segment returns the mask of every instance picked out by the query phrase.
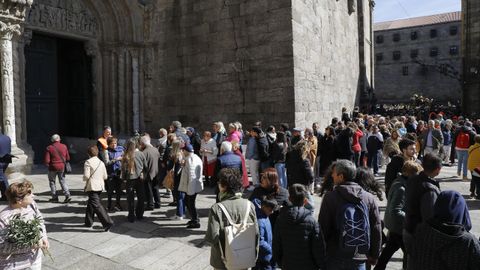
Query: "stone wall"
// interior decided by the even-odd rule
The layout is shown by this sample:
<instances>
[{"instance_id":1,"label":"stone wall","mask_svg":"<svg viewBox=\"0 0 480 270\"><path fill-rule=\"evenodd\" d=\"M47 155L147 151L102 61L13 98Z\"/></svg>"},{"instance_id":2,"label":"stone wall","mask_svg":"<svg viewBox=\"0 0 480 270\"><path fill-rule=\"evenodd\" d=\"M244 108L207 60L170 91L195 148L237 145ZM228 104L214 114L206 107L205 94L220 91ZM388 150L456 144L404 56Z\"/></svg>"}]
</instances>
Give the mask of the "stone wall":
<instances>
[{"instance_id":1,"label":"stone wall","mask_svg":"<svg viewBox=\"0 0 480 270\"><path fill-rule=\"evenodd\" d=\"M291 0L227 0L223 1L209 0L195 1L187 0L159 1L154 17L155 24L154 41L158 45L154 48L155 66L154 86L150 93L145 93L145 120L147 129L154 130L167 125L176 118L186 125L195 125L201 129L210 128L213 121L229 122L239 120L248 127L256 120L261 120L266 124L277 124L283 122L294 123L294 95Z\"/></svg>"},{"instance_id":2,"label":"stone wall","mask_svg":"<svg viewBox=\"0 0 480 270\"><path fill-rule=\"evenodd\" d=\"M462 9L464 13L463 20L463 52L462 56L464 61L464 67L463 65L465 82L463 92L463 108L466 113L475 114L478 118L480 115L479 109L480 99L480 61L479 57L480 53L480 2L475 0L462 0Z\"/></svg>"},{"instance_id":3,"label":"stone wall","mask_svg":"<svg viewBox=\"0 0 480 270\"><path fill-rule=\"evenodd\" d=\"M379 31L375 31L375 36L383 36L384 42L380 44L375 43L375 54L384 56L382 60L377 59L375 66L375 93L379 103L388 103L409 102L411 96L416 93L429 97L441 102L455 102L461 99L461 85L460 80L462 71L460 54L461 26L461 22L452 22L423 26ZM438 48L438 56L430 57L430 50L434 47ZM459 52L455 55L450 54L450 46L456 46ZM457 35L450 35L450 29L453 25L458 28ZM430 38L430 29L437 29L437 38ZM399 60L393 60L393 51L399 51L401 55ZM415 59L411 57L411 50L418 50L418 55ZM393 34L400 34L400 41L394 43ZM417 32L417 40L411 40L411 32ZM403 69L408 69L405 75Z\"/></svg>"},{"instance_id":4,"label":"stone wall","mask_svg":"<svg viewBox=\"0 0 480 270\"><path fill-rule=\"evenodd\" d=\"M293 36L295 83L295 126L311 126L311 122L318 121L324 128L333 116L340 116L342 106L352 109L355 103L359 78L359 46L358 23L358 11L349 12L348 1L330 1L302 0L293 2Z\"/></svg>"}]
</instances>

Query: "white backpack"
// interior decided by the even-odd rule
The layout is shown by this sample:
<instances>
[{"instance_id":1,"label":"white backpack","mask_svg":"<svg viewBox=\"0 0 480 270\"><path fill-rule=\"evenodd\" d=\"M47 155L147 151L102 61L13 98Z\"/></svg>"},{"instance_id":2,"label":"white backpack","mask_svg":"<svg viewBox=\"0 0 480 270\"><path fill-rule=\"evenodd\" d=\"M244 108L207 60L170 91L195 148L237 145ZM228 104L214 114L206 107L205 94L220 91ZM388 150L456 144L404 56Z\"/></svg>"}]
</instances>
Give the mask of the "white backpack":
<instances>
[{"instance_id":1,"label":"white backpack","mask_svg":"<svg viewBox=\"0 0 480 270\"><path fill-rule=\"evenodd\" d=\"M224 264L228 270L245 269L255 266L257 257L256 252L256 231L257 225L253 223L247 223L249 217L251 205L250 201L247 201L247 207L243 222L239 224L235 224L232 219L225 206L220 203L218 203L221 210L229 222L228 226L224 227L225 245L225 251L222 250L222 246L220 243L220 250Z\"/></svg>"}]
</instances>

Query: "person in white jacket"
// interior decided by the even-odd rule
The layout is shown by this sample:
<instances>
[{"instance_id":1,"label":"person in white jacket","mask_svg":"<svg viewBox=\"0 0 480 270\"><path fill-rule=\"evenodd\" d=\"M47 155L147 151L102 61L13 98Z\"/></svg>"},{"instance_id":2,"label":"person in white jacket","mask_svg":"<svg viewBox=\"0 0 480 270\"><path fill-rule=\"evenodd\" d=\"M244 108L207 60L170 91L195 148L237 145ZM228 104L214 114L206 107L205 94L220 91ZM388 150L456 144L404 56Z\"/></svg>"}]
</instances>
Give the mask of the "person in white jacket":
<instances>
[{"instance_id":1,"label":"person in white jacket","mask_svg":"<svg viewBox=\"0 0 480 270\"><path fill-rule=\"evenodd\" d=\"M200 224L196 207L196 200L197 194L203 190L202 172L203 170L202 161L194 152L193 148L189 143L183 148L183 152L185 157L184 162L185 160L184 166L181 173L181 177L178 190L186 194L185 199L186 206L189 213L190 213L191 219L187 224L187 228L200 228Z\"/></svg>"},{"instance_id":2,"label":"person in white jacket","mask_svg":"<svg viewBox=\"0 0 480 270\"><path fill-rule=\"evenodd\" d=\"M212 184L210 180L214 175L215 167L218 154L218 150L216 142L213 138L212 140L211 132L205 131L203 135L203 138L201 142L200 154L202 155L203 167L203 174L205 177L205 182L211 185Z\"/></svg>"},{"instance_id":3,"label":"person in white jacket","mask_svg":"<svg viewBox=\"0 0 480 270\"><path fill-rule=\"evenodd\" d=\"M88 154L90 158L85 162L84 167L83 181L85 182L85 191L88 195L87 205L85 219L85 227L92 227L94 220L94 215L96 214L102 224L105 231L108 231L113 225L113 220L109 216L103 205L101 204L100 195L104 189L105 185L105 181L107 178L107 173L105 165L98 157L99 151L97 146L90 146L88 149Z\"/></svg>"}]
</instances>

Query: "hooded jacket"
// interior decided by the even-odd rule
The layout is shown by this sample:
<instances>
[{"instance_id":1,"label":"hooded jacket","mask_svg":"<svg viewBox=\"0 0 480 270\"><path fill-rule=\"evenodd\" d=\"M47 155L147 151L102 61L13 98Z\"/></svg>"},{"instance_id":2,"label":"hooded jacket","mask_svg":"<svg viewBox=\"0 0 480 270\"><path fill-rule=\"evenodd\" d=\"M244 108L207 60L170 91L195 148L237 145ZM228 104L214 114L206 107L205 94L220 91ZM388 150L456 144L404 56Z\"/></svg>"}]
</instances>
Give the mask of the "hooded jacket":
<instances>
[{"instance_id":1,"label":"hooded jacket","mask_svg":"<svg viewBox=\"0 0 480 270\"><path fill-rule=\"evenodd\" d=\"M433 206L440 192L440 187L438 182L427 176L423 171L419 174L410 178L406 190L406 206L405 229L409 234L414 234L417 225L429 219L433 216Z\"/></svg>"},{"instance_id":2,"label":"hooded jacket","mask_svg":"<svg viewBox=\"0 0 480 270\"><path fill-rule=\"evenodd\" d=\"M282 209L275 225L273 241L273 259L278 263L281 268L286 270L293 269L311 270L323 269L325 262L325 245L322 232L319 225L314 219L312 211L302 207L291 205Z\"/></svg>"},{"instance_id":3,"label":"hooded jacket","mask_svg":"<svg viewBox=\"0 0 480 270\"><path fill-rule=\"evenodd\" d=\"M352 260L366 261L367 257L368 256L375 259L379 257L381 246L381 234L382 230L381 225L381 221L378 206L373 195L365 191L361 186L354 182L344 182L344 183L335 187L334 191L326 193L323 199L319 215L319 222L325 238L327 254L327 258L331 259ZM347 258L345 254L340 254L338 250L340 234L337 224L337 213L342 205L348 201L357 203L361 201L365 203L369 210L370 236L370 249L368 254L349 254Z\"/></svg>"},{"instance_id":4,"label":"hooded jacket","mask_svg":"<svg viewBox=\"0 0 480 270\"><path fill-rule=\"evenodd\" d=\"M468 210L466 203L461 194L455 191L444 191L439 196L434 206L434 217L426 222L418 226L415 239L409 259L408 269L427 269L437 269L462 270L479 269L480 265L480 243L473 235L468 232L472 227Z\"/></svg>"}]
</instances>

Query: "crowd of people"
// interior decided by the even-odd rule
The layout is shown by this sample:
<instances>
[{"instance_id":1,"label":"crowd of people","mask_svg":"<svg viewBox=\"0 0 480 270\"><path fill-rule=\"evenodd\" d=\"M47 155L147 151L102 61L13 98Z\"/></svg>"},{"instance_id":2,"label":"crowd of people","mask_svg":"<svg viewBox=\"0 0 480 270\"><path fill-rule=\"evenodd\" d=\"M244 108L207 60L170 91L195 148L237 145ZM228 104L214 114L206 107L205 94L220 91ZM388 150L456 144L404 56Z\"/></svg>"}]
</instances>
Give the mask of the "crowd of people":
<instances>
[{"instance_id":1,"label":"crowd of people","mask_svg":"<svg viewBox=\"0 0 480 270\"><path fill-rule=\"evenodd\" d=\"M215 190L216 203L210 209L205 239L212 247L210 264L216 269L274 269L278 267L285 269L385 269L393 254L401 248L404 254L403 269L477 269L480 264L480 241L469 232L472 227L465 199L457 191L443 191L435 178L444 166L453 166L456 160L458 177L470 182L471 199L480 199L480 119L474 122L458 117L449 119L441 113L429 115L429 119L421 120L411 116L386 117L359 113L358 108L349 114L344 107L341 118L334 118L323 131L317 122L306 128L291 128L285 122L277 127L256 122L245 132L240 122L229 123L226 129L222 122L214 122L211 130L200 135L192 126L184 128L179 121L173 121L168 129L159 129L159 140L153 140L149 134L138 134L121 145L107 125L96 144L88 148L89 159L84 163L83 178L88 199L84 226L91 227L96 214L106 232L114 225L109 213L126 210L129 223L143 219L144 213L161 207L161 197L174 199L169 205L176 208L173 220L183 220L188 212L190 219L186 225L189 230L201 227L196 205L197 196L208 186ZM71 198L64 174L69 160L68 150L56 133L46 151L45 157L53 202L59 202L55 184L58 177L67 204ZM8 211L20 207L38 210L34 202L21 203L31 192L15 183L5 191L10 207L0 213L0 225L7 226ZM382 220L377 202L386 198L387 206ZM316 217L314 199L317 194L323 197ZM385 167L384 187L379 181L381 167ZM101 192L107 190L106 207L102 203ZM122 197L126 197L127 208L122 207Z\"/></svg>"}]
</instances>

